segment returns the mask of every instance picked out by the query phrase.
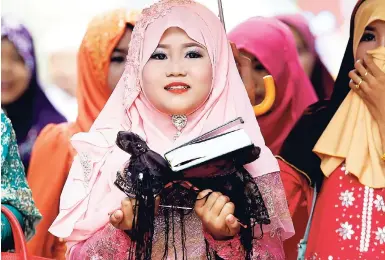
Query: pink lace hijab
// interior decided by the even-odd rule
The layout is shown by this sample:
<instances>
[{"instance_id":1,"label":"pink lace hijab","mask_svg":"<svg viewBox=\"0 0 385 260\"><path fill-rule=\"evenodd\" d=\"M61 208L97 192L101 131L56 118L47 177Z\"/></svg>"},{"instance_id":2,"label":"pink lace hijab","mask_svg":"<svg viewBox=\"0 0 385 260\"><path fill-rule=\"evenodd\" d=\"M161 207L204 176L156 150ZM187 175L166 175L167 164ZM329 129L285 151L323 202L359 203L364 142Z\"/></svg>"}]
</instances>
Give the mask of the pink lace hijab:
<instances>
[{"instance_id":1,"label":"pink lace hijab","mask_svg":"<svg viewBox=\"0 0 385 260\"><path fill-rule=\"evenodd\" d=\"M109 252L103 245L110 243L112 247L118 247L123 242L114 241L106 230L109 222L109 213L121 207L121 200L127 196L114 185L117 173L129 159L129 155L117 147L115 143L118 130L131 131L141 136L152 150L162 154L171 149L237 117L242 117L245 122L242 126L253 141L255 145L261 148L261 154L259 159L245 167L257 181L269 212L271 225L264 227L265 237L280 232L280 238L285 239L294 234L282 184L279 175L279 166L271 151L266 147L242 81L236 67L232 52L222 25L219 20L210 10L192 0L163 0L144 10L133 31L125 71L115 90L89 132L75 134L72 139L72 143L78 154L75 158L61 196L60 205L60 212L49 231L57 237L66 239L68 248L72 250L73 246L86 244L93 249L86 250L88 256L101 255L100 251ZM162 114L149 103L141 90L141 77L143 68L158 44L164 32L171 27L178 27L184 30L189 37L206 47L212 63L213 76L211 93L207 100L198 110L188 117L188 123L177 140L172 139L176 132L169 115ZM191 221L192 236L187 237L195 253L189 252L190 257L205 254L196 248L204 247L204 243L197 243L197 239L202 237L203 232L199 221ZM120 240L123 235L117 231ZM152 247L158 247L155 240ZM93 238L97 238L92 245Z\"/></svg>"}]
</instances>

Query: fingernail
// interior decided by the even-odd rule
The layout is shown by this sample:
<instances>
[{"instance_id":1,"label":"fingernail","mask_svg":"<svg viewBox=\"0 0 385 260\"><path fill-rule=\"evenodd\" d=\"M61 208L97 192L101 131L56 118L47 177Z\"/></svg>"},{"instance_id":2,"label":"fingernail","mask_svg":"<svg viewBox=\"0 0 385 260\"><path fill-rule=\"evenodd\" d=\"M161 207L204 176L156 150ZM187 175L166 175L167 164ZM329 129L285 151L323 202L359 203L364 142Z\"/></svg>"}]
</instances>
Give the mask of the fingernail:
<instances>
[{"instance_id":1,"label":"fingernail","mask_svg":"<svg viewBox=\"0 0 385 260\"><path fill-rule=\"evenodd\" d=\"M359 58L356 62L356 63L360 63L361 61Z\"/></svg>"},{"instance_id":2,"label":"fingernail","mask_svg":"<svg viewBox=\"0 0 385 260\"><path fill-rule=\"evenodd\" d=\"M235 218L232 214L228 219L229 223L233 224L235 222Z\"/></svg>"}]
</instances>

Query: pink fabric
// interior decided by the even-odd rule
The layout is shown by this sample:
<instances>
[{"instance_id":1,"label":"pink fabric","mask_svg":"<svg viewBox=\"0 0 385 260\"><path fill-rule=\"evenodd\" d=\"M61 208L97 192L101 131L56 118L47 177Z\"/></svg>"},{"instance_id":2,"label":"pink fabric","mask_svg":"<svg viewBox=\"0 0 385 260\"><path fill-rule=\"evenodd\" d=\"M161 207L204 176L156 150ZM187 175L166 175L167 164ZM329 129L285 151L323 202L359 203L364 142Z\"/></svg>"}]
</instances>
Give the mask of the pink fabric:
<instances>
[{"instance_id":1,"label":"pink fabric","mask_svg":"<svg viewBox=\"0 0 385 260\"><path fill-rule=\"evenodd\" d=\"M222 26L217 17L205 7L190 0L165 0L143 11L141 19L136 23L129 49L127 66L123 76L106 105L89 132L76 134L72 139L72 144L79 154L75 158L61 197L59 214L49 231L59 237L66 239L68 248L91 237L109 222L109 213L119 208L122 200L126 196L114 184L117 173L129 159L129 155L118 148L115 144L116 135L119 130L129 130L142 136L153 150L162 153L226 122L240 116L246 121L243 127L256 145L262 148L261 158L245 167L255 177L279 171L278 163L264 143L244 86L238 73L231 49ZM164 31L171 27L181 27L193 39L206 46L213 66L213 78L212 91L206 103L193 114L189 116L189 120L180 137L174 143L173 138L176 130L171 123L170 116L162 114L153 108L140 90L142 69L155 49ZM291 221L287 225L279 227L289 234L293 233Z\"/></svg>"},{"instance_id":2,"label":"pink fabric","mask_svg":"<svg viewBox=\"0 0 385 260\"><path fill-rule=\"evenodd\" d=\"M276 16L277 19L290 26L297 30L302 37L308 49L316 58L316 59L311 79L312 84L320 99L329 99L333 91L334 84L334 80L326 67L319 56L316 50L316 40L314 36L310 30L308 22L303 15L299 14L292 14L288 15L284 15Z\"/></svg>"},{"instance_id":3,"label":"pink fabric","mask_svg":"<svg viewBox=\"0 0 385 260\"><path fill-rule=\"evenodd\" d=\"M284 141L306 108L318 100L310 82L307 76L301 66L296 49L295 41L289 28L274 18L255 17L244 22L239 25L229 33L229 40L236 44L237 48L245 50L254 55L264 66L274 78L276 85L276 100L270 112L257 118L267 145L274 154L278 154Z\"/></svg>"},{"instance_id":4,"label":"pink fabric","mask_svg":"<svg viewBox=\"0 0 385 260\"><path fill-rule=\"evenodd\" d=\"M258 184L265 202L268 208L271 221L271 226L264 226L264 234L262 238L253 240L253 252L252 259L265 260L281 260L285 259L283 247L283 241L294 232L292 225L287 222L291 222L288 212L279 173L273 173L257 177L255 180ZM105 260L114 259L128 259L128 249L131 243L130 239L123 231L115 229L112 225L108 224L105 227L98 231L86 241L79 243L72 247L69 258L73 260L101 259ZM199 219L194 213L185 217L185 231L188 236L186 242L186 246L188 259L206 259L206 247L203 241L203 237L207 240L209 247L213 250L223 259L243 259L245 251L242 246L239 235L231 239L223 241L214 240L212 236L204 231L201 227L201 223ZM163 220L161 219L162 213L160 212L155 221L155 235L153 240L152 259L155 260L162 259L164 251L164 231ZM175 233L175 246L178 258L174 258L174 249L171 242L169 242L168 253L167 259L178 259L182 257L181 253L182 249L179 222L174 223ZM259 236L259 231L254 235ZM284 231L282 227L286 228Z\"/></svg>"},{"instance_id":5,"label":"pink fabric","mask_svg":"<svg viewBox=\"0 0 385 260\"><path fill-rule=\"evenodd\" d=\"M275 17L275 18L288 25L292 27L299 32L308 48L308 49L312 54L317 55L316 48L315 49L316 41L316 40L314 36L310 30L308 22L304 16L300 14L291 14L287 15L280 15Z\"/></svg>"}]
</instances>

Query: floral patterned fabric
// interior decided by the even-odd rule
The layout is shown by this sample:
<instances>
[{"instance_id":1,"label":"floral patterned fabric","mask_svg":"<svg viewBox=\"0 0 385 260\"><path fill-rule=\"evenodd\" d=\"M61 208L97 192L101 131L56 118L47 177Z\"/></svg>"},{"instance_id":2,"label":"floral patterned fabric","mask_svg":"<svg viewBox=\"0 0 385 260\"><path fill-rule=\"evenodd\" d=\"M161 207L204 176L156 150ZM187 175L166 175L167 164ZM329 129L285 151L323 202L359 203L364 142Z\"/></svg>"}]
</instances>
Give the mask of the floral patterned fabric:
<instances>
[{"instance_id":1,"label":"floral patterned fabric","mask_svg":"<svg viewBox=\"0 0 385 260\"><path fill-rule=\"evenodd\" d=\"M22 213L24 220L25 228L24 230L27 240L31 238L35 231L35 227L41 218L41 215L36 207L32 198L32 193L26 181L24 168L19 155L15 134L10 120L4 114L3 110L1 110L1 204L10 205L14 207Z\"/></svg>"},{"instance_id":2,"label":"floral patterned fabric","mask_svg":"<svg viewBox=\"0 0 385 260\"><path fill-rule=\"evenodd\" d=\"M356 177L347 171L346 166L342 164L325 180L321 191L318 197L311 228L307 250L307 258L312 260L325 259L330 260L335 259L366 260L385 259L385 188L380 188L376 189L361 184Z\"/></svg>"}]
</instances>

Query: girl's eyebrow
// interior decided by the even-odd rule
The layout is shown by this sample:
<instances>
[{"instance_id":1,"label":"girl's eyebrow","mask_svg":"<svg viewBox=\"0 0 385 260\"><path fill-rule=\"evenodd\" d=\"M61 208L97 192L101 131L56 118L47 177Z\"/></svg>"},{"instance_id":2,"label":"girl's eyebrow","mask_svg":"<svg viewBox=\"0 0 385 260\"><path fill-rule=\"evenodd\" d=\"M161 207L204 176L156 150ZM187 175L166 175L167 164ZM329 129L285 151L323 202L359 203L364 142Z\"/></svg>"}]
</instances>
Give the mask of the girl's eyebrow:
<instances>
[{"instance_id":1,"label":"girl's eyebrow","mask_svg":"<svg viewBox=\"0 0 385 260\"><path fill-rule=\"evenodd\" d=\"M128 50L126 49L114 48L113 53L115 52L125 54L127 54Z\"/></svg>"},{"instance_id":2,"label":"girl's eyebrow","mask_svg":"<svg viewBox=\"0 0 385 260\"><path fill-rule=\"evenodd\" d=\"M367 26L365 29L365 30L374 32L375 30L376 29L372 26Z\"/></svg>"},{"instance_id":3,"label":"girl's eyebrow","mask_svg":"<svg viewBox=\"0 0 385 260\"><path fill-rule=\"evenodd\" d=\"M183 49L184 48L195 47L204 48L203 46L195 42L190 42L182 44ZM167 49L171 48L171 45L170 44L160 44L156 47L159 48Z\"/></svg>"}]
</instances>

